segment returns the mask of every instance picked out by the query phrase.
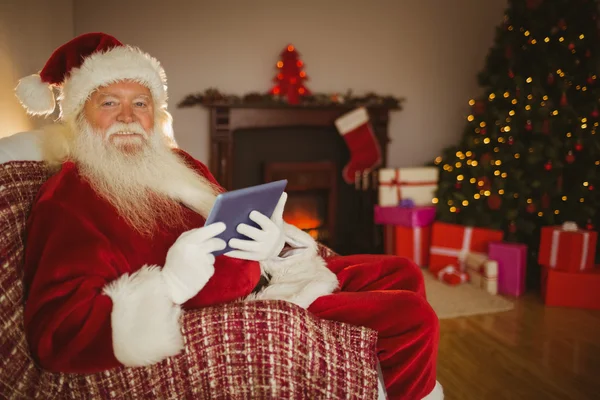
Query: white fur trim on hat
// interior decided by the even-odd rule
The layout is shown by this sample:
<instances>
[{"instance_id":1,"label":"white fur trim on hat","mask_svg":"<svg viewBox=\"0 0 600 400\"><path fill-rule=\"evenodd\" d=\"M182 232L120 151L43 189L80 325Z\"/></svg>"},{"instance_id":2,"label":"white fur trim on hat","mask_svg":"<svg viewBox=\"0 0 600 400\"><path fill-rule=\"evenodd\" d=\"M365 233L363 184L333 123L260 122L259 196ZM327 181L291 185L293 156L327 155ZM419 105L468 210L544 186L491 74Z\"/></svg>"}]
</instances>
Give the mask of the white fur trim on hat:
<instances>
[{"instance_id":1,"label":"white fur trim on hat","mask_svg":"<svg viewBox=\"0 0 600 400\"><path fill-rule=\"evenodd\" d=\"M166 75L160 64L156 59L136 48L129 46L118 46L107 51L95 53L86 58L80 68L73 69L69 77L63 83L59 100L61 111L61 118L75 118L82 109L86 101L92 92L99 87L107 85L124 80L133 80L148 87L152 94L155 108L166 108L167 104Z\"/></svg>"},{"instance_id":2,"label":"white fur trim on hat","mask_svg":"<svg viewBox=\"0 0 600 400\"><path fill-rule=\"evenodd\" d=\"M34 115L47 115L52 113L55 108L55 99L51 86L43 82L39 74L34 74L29 76L22 78L15 89L15 94L28 113Z\"/></svg>"}]
</instances>

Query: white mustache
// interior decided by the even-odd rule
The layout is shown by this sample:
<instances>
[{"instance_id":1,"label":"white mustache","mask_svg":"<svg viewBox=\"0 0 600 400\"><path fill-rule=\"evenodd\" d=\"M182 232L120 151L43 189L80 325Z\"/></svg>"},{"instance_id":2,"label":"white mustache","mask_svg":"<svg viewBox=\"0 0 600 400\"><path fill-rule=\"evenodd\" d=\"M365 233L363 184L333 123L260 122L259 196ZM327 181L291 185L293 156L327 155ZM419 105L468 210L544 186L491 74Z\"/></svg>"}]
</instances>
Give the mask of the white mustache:
<instances>
[{"instance_id":1,"label":"white mustache","mask_svg":"<svg viewBox=\"0 0 600 400\"><path fill-rule=\"evenodd\" d=\"M108 138L114 135L131 134L137 134L142 136L147 139L148 135L142 126L138 122L128 123L121 123L117 122L119 123L115 123L109 127L106 133L106 137Z\"/></svg>"}]
</instances>

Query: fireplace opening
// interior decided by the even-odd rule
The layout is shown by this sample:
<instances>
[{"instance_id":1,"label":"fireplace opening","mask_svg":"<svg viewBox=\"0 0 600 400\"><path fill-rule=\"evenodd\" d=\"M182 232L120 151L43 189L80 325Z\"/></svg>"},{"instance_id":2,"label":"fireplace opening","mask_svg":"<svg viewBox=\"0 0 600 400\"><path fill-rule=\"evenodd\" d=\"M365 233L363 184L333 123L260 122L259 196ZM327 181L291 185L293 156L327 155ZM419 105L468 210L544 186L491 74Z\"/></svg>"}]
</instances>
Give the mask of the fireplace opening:
<instances>
[{"instance_id":1,"label":"fireplace opening","mask_svg":"<svg viewBox=\"0 0 600 400\"><path fill-rule=\"evenodd\" d=\"M334 239L337 179L336 172L336 164L331 162L273 162L265 164L264 181L269 182L284 179L289 180L286 189L288 197L283 216L284 220L308 233L316 240L326 245L330 245Z\"/></svg>"}]
</instances>

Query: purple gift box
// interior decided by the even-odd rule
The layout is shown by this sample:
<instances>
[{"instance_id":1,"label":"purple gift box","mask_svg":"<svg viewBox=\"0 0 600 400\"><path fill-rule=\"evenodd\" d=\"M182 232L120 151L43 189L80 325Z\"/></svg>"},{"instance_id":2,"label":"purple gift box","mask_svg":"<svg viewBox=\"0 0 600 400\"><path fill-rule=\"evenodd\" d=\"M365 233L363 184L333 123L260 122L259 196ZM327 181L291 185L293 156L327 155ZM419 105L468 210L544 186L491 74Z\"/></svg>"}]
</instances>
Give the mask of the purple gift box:
<instances>
[{"instance_id":1,"label":"purple gift box","mask_svg":"<svg viewBox=\"0 0 600 400\"><path fill-rule=\"evenodd\" d=\"M389 206L382 206L376 205L374 211L374 220L376 224L393 225L397 225L407 227L425 227L430 225L434 222L436 214L436 206L419 206L410 208Z\"/></svg>"},{"instance_id":2,"label":"purple gift box","mask_svg":"<svg viewBox=\"0 0 600 400\"><path fill-rule=\"evenodd\" d=\"M490 242L488 246L488 259L498 262L498 293L517 297L525 293L526 266L527 260L527 246L522 244L503 242Z\"/></svg>"}]
</instances>

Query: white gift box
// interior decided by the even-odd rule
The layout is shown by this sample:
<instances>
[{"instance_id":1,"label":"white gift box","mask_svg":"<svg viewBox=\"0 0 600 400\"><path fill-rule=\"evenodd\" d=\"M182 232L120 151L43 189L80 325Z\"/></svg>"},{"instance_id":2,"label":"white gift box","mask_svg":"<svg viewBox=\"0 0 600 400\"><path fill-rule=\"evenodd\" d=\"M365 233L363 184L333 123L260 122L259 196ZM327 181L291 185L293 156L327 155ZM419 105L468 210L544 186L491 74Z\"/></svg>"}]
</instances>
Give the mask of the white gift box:
<instances>
[{"instance_id":1,"label":"white gift box","mask_svg":"<svg viewBox=\"0 0 600 400\"><path fill-rule=\"evenodd\" d=\"M387 168L380 169L378 178L379 182L379 206L398 206L401 200L410 199L413 201L415 206L426 206L431 205L438 186L439 170L437 167L418 167L414 168L401 168L397 169Z\"/></svg>"}]
</instances>

